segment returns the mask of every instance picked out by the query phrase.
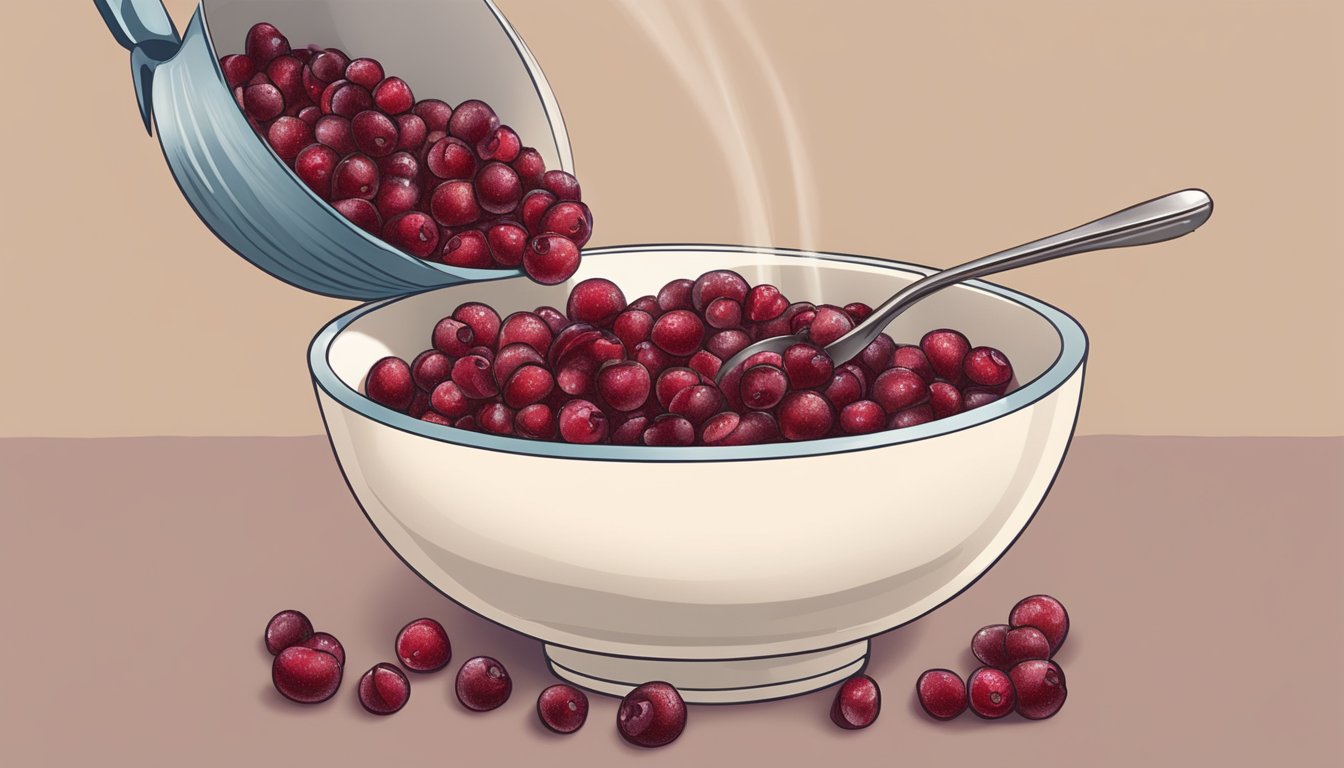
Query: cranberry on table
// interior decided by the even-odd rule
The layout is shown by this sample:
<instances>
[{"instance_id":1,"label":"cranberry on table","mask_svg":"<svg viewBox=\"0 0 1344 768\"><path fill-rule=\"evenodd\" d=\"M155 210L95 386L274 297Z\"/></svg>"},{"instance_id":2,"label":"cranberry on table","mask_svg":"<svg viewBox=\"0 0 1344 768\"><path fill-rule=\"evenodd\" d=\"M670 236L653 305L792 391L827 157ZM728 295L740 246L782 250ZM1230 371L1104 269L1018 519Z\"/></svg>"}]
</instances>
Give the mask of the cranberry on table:
<instances>
[{"instance_id":1,"label":"cranberry on table","mask_svg":"<svg viewBox=\"0 0 1344 768\"><path fill-rule=\"evenodd\" d=\"M938 720L950 720L960 715L967 707L967 694L965 685L961 678L953 671L944 669L931 669L921 674L916 683L916 690L919 703L926 713Z\"/></svg>"},{"instance_id":2,"label":"cranberry on table","mask_svg":"<svg viewBox=\"0 0 1344 768\"><path fill-rule=\"evenodd\" d=\"M1051 656L1057 652L1066 639L1069 629L1069 617L1062 603L1050 596L1041 594L1027 597L1017 603L1010 612L1009 624L1014 628L1028 626L1038 628L1049 642Z\"/></svg>"},{"instance_id":3,"label":"cranberry on table","mask_svg":"<svg viewBox=\"0 0 1344 768\"><path fill-rule=\"evenodd\" d=\"M670 683L655 681L638 686L623 698L617 710L617 729L624 740L633 745L650 748L664 746L679 737L685 728L687 717L687 708L680 694Z\"/></svg>"},{"instance_id":4,"label":"cranberry on table","mask_svg":"<svg viewBox=\"0 0 1344 768\"><path fill-rule=\"evenodd\" d=\"M1029 626L1023 626L1009 630L1005 636L1005 651L1010 665L1033 659L1049 659L1051 655L1050 645L1046 637L1039 629Z\"/></svg>"},{"instance_id":5,"label":"cranberry on table","mask_svg":"<svg viewBox=\"0 0 1344 768\"><path fill-rule=\"evenodd\" d=\"M1011 627L1004 624L982 626L973 637L971 643L971 649L976 658L986 665L1002 669L1006 669L1012 666L1006 647L1006 636Z\"/></svg>"},{"instance_id":6,"label":"cranberry on table","mask_svg":"<svg viewBox=\"0 0 1344 768\"><path fill-rule=\"evenodd\" d=\"M544 689L538 697L537 706L538 715L544 726L555 733L568 734L575 732L585 723L589 708L588 698L583 692L571 686L563 684L557 684Z\"/></svg>"},{"instance_id":7,"label":"cranberry on table","mask_svg":"<svg viewBox=\"0 0 1344 768\"><path fill-rule=\"evenodd\" d=\"M460 669L455 680L455 691L458 699L466 707L474 711L488 711L497 708L506 702L512 692L512 681L504 667L499 661L487 656L479 656L468 660Z\"/></svg>"},{"instance_id":8,"label":"cranberry on table","mask_svg":"<svg viewBox=\"0 0 1344 768\"><path fill-rule=\"evenodd\" d=\"M985 719L997 719L1005 716L1014 710L1016 703L1016 692L1010 676L1002 670L987 666L976 669L969 677L967 683L969 706L974 714Z\"/></svg>"},{"instance_id":9,"label":"cranberry on table","mask_svg":"<svg viewBox=\"0 0 1344 768\"><path fill-rule=\"evenodd\" d=\"M360 680L358 688L358 697L361 704L368 712L377 715L390 715L402 709L410 698L410 683L405 674L395 665L387 663L379 663L364 673Z\"/></svg>"},{"instance_id":10,"label":"cranberry on table","mask_svg":"<svg viewBox=\"0 0 1344 768\"><path fill-rule=\"evenodd\" d=\"M312 623L303 613L295 610L283 610L274 615L267 623L264 634L264 641L268 651L274 656L289 647L303 643L313 636L314 630Z\"/></svg>"},{"instance_id":11,"label":"cranberry on table","mask_svg":"<svg viewBox=\"0 0 1344 768\"><path fill-rule=\"evenodd\" d=\"M1017 695L1017 711L1024 717L1030 719L1044 719L1054 716L1062 707L1067 696L1066 686L1063 672L1054 662L1043 660L1029 660L1015 666L1008 672Z\"/></svg>"},{"instance_id":12,"label":"cranberry on table","mask_svg":"<svg viewBox=\"0 0 1344 768\"><path fill-rule=\"evenodd\" d=\"M451 645L448 635L440 623L430 618L422 618L410 622L399 631L394 645L397 658L406 669L416 672L432 672L444 668L451 660Z\"/></svg>"},{"instance_id":13,"label":"cranberry on table","mask_svg":"<svg viewBox=\"0 0 1344 768\"><path fill-rule=\"evenodd\" d=\"M864 728L874 723L880 713L881 703L880 689L874 679L866 675L858 675L845 681L838 690L832 706L830 715L833 722L842 728L851 730Z\"/></svg>"},{"instance_id":14,"label":"cranberry on table","mask_svg":"<svg viewBox=\"0 0 1344 768\"><path fill-rule=\"evenodd\" d=\"M273 683L278 692L290 700L301 703L319 703L332 697L339 687L342 676L342 665L333 654L298 645L283 649L274 659L272 670Z\"/></svg>"},{"instance_id":15,"label":"cranberry on table","mask_svg":"<svg viewBox=\"0 0 1344 768\"><path fill-rule=\"evenodd\" d=\"M304 647L329 653L334 656L342 666L345 662L345 651L338 639L326 632L316 632L310 637L298 644Z\"/></svg>"}]
</instances>

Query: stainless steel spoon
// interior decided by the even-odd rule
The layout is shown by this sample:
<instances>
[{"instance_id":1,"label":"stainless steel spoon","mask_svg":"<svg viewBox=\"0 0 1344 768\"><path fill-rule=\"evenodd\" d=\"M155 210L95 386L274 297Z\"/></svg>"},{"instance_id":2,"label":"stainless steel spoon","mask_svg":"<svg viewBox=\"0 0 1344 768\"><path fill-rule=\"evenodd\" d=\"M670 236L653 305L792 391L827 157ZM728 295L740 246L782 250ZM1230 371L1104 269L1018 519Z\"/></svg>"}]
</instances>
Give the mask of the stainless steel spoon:
<instances>
[{"instance_id":1,"label":"stainless steel spoon","mask_svg":"<svg viewBox=\"0 0 1344 768\"><path fill-rule=\"evenodd\" d=\"M874 310L872 314L846 334L825 347L826 353L838 363L851 360L880 335L892 320L915 303L944 288L969 280L1065 256L1099 250L1149 244L1177 238L1195 230L1211 217L1213 206L1211 198L1201 189L1187 189L1138 204L1076 228L977 259L925 277L907 286ZM793 344L810 341L805 331L798 334L772 337L753 343L723 363L716 378L718 382L752 355L762 352L782 353Z\"/></svg>"}]
</instances>

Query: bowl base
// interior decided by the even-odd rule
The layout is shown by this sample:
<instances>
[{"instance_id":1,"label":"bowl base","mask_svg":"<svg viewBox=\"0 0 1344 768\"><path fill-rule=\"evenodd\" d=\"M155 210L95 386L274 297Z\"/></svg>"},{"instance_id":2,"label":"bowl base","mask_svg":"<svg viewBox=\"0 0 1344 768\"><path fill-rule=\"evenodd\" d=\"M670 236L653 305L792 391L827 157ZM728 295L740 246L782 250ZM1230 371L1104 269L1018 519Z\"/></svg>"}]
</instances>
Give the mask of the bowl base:
<instances>
[{"instance_id":1,"label":"bowl base","mask_svg":"<svg viewBox=\"0 0 1344 768\"><path fill-rule=\"evenodd\" d=\"M638 685L652 681L665 681L675 686L687 703L704 704L743 703L775 699L807 693L836 684L861 671L867 661L869 641L862 641L821 651L758 658L696 660L641 658L605 655L546 644L546 659L553 673L568 682L598 693L622 697Z\"/></svg>"}]
</instances>

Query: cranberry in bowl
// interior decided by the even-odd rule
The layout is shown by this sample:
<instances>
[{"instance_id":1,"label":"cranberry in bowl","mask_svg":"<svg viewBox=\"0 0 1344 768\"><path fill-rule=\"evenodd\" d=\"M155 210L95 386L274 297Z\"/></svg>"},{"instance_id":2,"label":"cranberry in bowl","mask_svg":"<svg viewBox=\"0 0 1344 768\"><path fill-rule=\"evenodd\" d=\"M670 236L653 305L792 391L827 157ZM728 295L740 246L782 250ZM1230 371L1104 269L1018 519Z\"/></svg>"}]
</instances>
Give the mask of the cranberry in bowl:
<instances>
[{"instance_id":1,"label":"cranberry in bowl","mask_svg":"<svg viewBox=\"0 0 1344 768\"><path fill-rule=\"evenodd\" d=\"M508 314L564 305L573 285L600 276L620 287L629 301L656 313L660 290L676 279L732 269L753 285L770 284L785 295L817 304L877 303L931 269L859 256L726 246L657 245L589 249L571 281L547 287L519 278L445 288L361 307L336 318L316 335L308 354L319 403L340 468L369 519L400 557L445 595L483 616L544 642L551 669L568 683L619 696L649 680L667 680L691 703L724 703L775 698L823 688L855 675L865 663L870 637L917 618L949 599L983 573L1020 534L1045 496L1071 438L1081 396L1086 335L1070 316L1031 297L979 281L947 289L910 309L886 330L895 340L918 340L929 328L952 328L1010 355L1019 387L976 408L895 428L805 441L756 444L677 445L674 419L716 430L722 421L686 406L683 416L660 416L668 441L653 445L547 441L433 423L376 403L362 392L372 365L386 356L414 360L440 319L463 303L486 303L504 319L510 341L545 336L545 323L507 323ZM567 416L571 433L615 434L639 413L600 423L598 408ZM539 364L526 349L508 355L513 374ZM853 364L833 374L859 388L863 370ZM406 371L396 370L378 386L406 387ZM442 343L468 358L468 343L454 334ZM669 307L696 300L669 289L664 298ZM707 305L736 289L728 284L699 299ZM620 331L636 343L646 331L634 322ZM590 320L601 324L610 313L595 304ZM502 423L493 409L487 423Z\"/></svg>"}]
</instances>

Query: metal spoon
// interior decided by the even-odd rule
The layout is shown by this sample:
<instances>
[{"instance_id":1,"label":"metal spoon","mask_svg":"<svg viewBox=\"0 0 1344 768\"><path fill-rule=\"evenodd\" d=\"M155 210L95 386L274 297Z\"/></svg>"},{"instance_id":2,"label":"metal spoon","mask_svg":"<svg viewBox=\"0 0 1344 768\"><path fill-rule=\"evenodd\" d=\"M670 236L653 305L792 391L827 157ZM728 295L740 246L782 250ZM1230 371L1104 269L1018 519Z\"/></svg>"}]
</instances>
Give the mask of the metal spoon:
<instances>
[{"instance_id":1,"label":"metal spoon","mask_svg":"<svg viewBox=\"0 0 1344 768\"><path fill-rule=\"evenodd\" d=\"M1149 244L1176 238L1194 231L1210 218L1213 207L1212 199L1201 189L1187 189L1138 204L1076 228L987 256L925 277L907 286L874 310L872 314L843 336L825 347L825 352L836 362L850 361L879 336L892 320L915 303L941 289L969 280L1065 256L1098 250ZM767 338L748 346L725 362L716 377L717 383L752 355L762 352L782 353L793 344L810 341L805 331L798 334Z\"/></svg>"}]
</instances>

